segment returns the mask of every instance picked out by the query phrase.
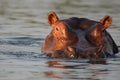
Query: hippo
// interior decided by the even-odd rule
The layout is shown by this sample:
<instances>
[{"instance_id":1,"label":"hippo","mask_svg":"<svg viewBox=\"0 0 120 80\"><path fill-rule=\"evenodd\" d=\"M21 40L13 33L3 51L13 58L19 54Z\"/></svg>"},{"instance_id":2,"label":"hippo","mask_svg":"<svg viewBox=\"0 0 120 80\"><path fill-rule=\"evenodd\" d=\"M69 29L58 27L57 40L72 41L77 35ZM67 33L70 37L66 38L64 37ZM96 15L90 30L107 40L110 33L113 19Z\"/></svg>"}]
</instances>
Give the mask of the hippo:
<instances>
[{"instance_id":1,"label":"hippo","mask_svg":"<svg viewBox=\"0 0 120 80\"><path fill-rule=\"evenodd\" d=\"M54 58L62 57L63 58L86 58L90 59L95 58L105 58L110 56L114 56L117 52L118 54L118 48L115 42L111 36L107 31L106 29L112 24L112 19L111 17L107 15L104 17L99 21L95 21L90 19L84 18L73 17L66 19L60 20L56 14L56 13L52 11L48 13L48 22L52 28L51 32L49 33L45 39L45 40L42 45L41 52L46 54L48 56Z\"/></svg>"}]
</instances>

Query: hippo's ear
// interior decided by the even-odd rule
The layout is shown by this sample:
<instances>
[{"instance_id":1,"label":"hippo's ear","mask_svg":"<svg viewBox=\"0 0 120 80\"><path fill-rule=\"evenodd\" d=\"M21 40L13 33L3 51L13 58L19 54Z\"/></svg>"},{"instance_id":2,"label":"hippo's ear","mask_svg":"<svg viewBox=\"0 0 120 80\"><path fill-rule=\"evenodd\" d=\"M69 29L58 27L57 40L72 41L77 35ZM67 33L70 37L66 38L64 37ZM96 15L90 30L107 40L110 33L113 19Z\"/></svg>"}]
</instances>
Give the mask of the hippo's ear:
<instances>
[{"instance_id":1,"label":"hippo's ear","mask_svg":"<svg viewBox=\"0 0 120 80\"><path fill-rule=\"evenodd\" d=\"M105 16L104 18L100 20L100 24L101 22L104 26L104 29L108 28L112 23L112 18L109 16Z\"/></svg>"},{"instance_id":2,"label":"hippo's ear","mask_svg":"<svg viewBox=\"0 0 120 80\"><path fill-rule=\"evenodd\" d=\"M56 14L55 12L49 12L48 17L48 22L50 25L54 25L58 20L59 22L59 19Z\"/></svg>"}]
</instances>

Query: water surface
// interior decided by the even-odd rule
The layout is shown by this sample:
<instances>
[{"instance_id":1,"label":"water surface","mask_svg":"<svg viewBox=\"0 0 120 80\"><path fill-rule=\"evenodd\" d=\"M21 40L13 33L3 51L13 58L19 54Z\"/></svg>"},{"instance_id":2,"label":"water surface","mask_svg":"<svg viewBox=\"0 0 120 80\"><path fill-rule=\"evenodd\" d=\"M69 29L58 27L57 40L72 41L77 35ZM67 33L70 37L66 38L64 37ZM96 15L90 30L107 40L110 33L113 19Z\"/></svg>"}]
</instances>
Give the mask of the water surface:
<instances>
[{"instance_id":1,"label":"water surface","mask_svg":"<svg viewBox=\"0 0 120 80\"><path fill-rule=\"evenodd\" d=\"M48 58L40 54L42 54L40 50L42 43L44 40L47 34L50 32L51 28L48 24L47 21L47 15L49 11L55 11L61 19L63 19L75 16L76 17L84 17L99 21L102 18L106 15L110 15L113 19L113 23L109 29L107 29L110 33L114 39L118 46L120 46L120 26L119 28L120 22L120 1L118 0L58 0L7 0L0 0L0 80L119 80L120 78L119 73L120 75L120 54L117 54L115 58L109 58L105 60L99 61L94 60L90 62L89 60L85 59L54 59Z\"/></svg>"}]
</instances>

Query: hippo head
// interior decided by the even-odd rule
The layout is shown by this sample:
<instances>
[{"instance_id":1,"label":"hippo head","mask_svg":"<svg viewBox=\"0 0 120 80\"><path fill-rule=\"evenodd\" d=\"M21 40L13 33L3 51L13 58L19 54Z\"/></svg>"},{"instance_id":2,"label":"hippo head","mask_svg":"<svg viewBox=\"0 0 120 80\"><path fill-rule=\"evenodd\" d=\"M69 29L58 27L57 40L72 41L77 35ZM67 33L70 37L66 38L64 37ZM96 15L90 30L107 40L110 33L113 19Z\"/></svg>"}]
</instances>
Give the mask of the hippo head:
<instances>
[{"instance_id":1,"label":"hippo head","mask_svg":"<svg viewBox=\"0 0 120 80\"><path fill-rule=\"evenodd\" d=\"M46 37L45 41L42 46L41 51L51 57L60 57L77 58L100 58L105 57L107 53L113 54L117 52L118 52L117 46L116 45L109 33L105 30L111 25L112 21L112 18L110 16L106 16L102 19L100 21L96 21L85 18L81 18L73 17L68 19L60 20L57 16L55 12L50 12L48 15L48 22L52 27L52 29L48 36Z\"/></svg>"}]
</instances>

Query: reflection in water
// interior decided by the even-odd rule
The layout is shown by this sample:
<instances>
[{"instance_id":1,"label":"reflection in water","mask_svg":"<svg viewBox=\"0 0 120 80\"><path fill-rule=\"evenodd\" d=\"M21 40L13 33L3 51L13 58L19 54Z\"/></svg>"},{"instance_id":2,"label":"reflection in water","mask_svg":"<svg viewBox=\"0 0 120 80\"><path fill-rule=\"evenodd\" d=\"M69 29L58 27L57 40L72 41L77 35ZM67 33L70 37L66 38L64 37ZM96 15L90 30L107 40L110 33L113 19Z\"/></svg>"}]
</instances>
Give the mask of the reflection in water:
<instances>
[{"instance_id":1,"label":"reflection in water","mask_svg":"<svg viewBox=\"0 0 120 80\"><path fill-rule=\"evenodd\" d=\"M106 59L92 59L94 60L89 60L88 63L95 64L105 64L103 65L107 64L107 63Z\"/></svg>"},{"instance_id":2,"label":"reflection in water","mask_svg":"<svg viewBox=\"0 0 120 80\"><path fill-rule=\"evenodd\" d=\"M64 77L62 75L65 73L59 73L52 71L48 71L50 72L45 72L46 76L48 77L55 78L59 78L60 79Z\"/></svg>"},{"instance_id":3,"label":"reflection in water","mask_svg":"<svg viewBox=\"0 0 120 80\"><path fill-rule=\"evenodd\" d=\"M48 67L57 68L72 68L74 66L66 66L61 64L60 61L49 61L47 62L48 66Z\"/></svg>"},{"instance_id":4,"label":"reflection in water","mask_svg":"<svg viewBox=\"0 0 120 80\"><path fill-rule=\"evenodd\" d=\"M70 61L60 60L56 61L58 60L51 60L53 61L48 61L48 63L47 61L48 67L57 68L65 68L63 69L68 68L76 69L76 67L81 66L77 64L76 66L75 64L67 65L67 63ZM81 63L85 63L96 64L105 64L103 65L107 64L106 61L106 59L95 59L91 60L86 60L83 62L82 60ZM60 62L66 62L66 64L63 64ZM74 61L78 63L79 63L79 60ZM71 60L71 62L72 62L72 61ZM82 65L83 67L83 64Z\"/></svg>"},{"instance_id":5,"label":"reflection in water","mask_svg":"<svg viewBox=\"0 0 120 80\"><path fill-rule=\"evenodd\" d=\"M73 79L88 80L96 80L96 76L97 76L102 73L107 73L108 70L106 69L101 70L97 69L99 70L95 69L89 69L89 68L91 65L92 62L92 66L94 64L101 64L99 65L104 64L106 64L106 60L103 59L99 60L93 60L89 61L87 60L78 62L80 61L78 60L75 61L75 63L73 59L73 63L71 60L70 62L66 60L49 60L47 63L49 68L51 68L54 70L47 71L43 73L48 77L52 78L67 79ZM56 68L59 69L61 70L56 70ZM90 64L88 64L89 62Z\"/></svg>"}]
</instances>

